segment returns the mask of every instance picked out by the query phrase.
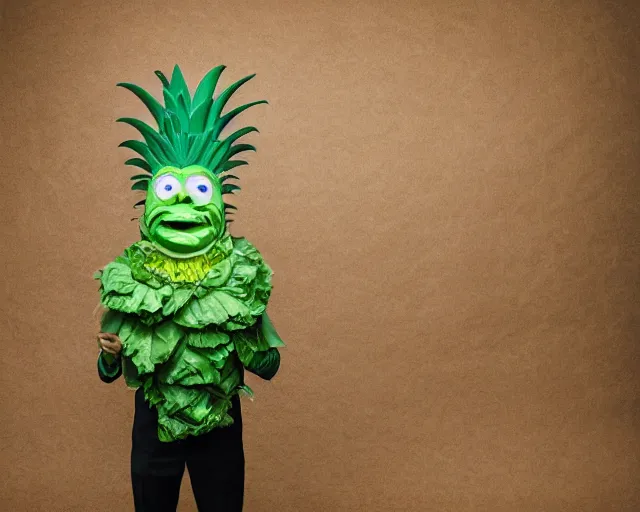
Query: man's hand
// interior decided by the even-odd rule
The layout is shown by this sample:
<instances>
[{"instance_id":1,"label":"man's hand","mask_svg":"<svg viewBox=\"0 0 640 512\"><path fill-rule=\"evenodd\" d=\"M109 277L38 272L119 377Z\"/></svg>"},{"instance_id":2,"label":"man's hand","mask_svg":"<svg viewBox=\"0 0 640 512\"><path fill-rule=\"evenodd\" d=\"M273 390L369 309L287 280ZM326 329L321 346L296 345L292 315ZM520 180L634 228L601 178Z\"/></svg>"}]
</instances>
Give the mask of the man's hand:
<instances>
[{"instance_id":1,"label":"man's hand","mask_svg":"<svg viewBox=\"0 0 640 512\"><path fill-rule=\"evenodd\" d=\"M116 334L100 332L97 337L100 348L106 353L118 358L122 349L122 344L120 338Z\"/></svg>"}]
</instances>

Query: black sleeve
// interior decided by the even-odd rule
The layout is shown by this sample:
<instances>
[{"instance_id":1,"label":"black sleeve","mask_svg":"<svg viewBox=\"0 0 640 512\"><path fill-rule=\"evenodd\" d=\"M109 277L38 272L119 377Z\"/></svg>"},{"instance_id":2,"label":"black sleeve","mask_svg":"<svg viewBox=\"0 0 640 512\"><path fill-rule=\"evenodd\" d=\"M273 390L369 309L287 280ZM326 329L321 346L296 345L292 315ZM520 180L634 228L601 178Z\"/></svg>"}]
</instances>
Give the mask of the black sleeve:
<instances>
[{"instance_id":1,"label":"black sleeve","mask_svg":"<svg viewBox=\"0 0 640 512\"><path fill-rule=\"evenodd\" d=\"M101 380L106 383L110 383L114 381L119 378L122 373L122 367L121 362L119 358L113 358L111 363L108 363L105 357L106 355L102 350L98 357L97 363L98 373Z\"/></svg>"}]
</instances>

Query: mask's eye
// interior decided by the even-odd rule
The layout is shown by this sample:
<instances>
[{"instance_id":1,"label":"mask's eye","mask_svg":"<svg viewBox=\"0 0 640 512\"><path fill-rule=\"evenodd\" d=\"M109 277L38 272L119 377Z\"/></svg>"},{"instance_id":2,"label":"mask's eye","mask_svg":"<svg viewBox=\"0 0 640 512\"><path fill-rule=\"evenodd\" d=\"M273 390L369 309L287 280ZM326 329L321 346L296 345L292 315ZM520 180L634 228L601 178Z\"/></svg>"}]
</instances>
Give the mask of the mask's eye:
<instances>
[{"instance_id":1,"label":"mask's eye","mask_svg":"<svg viewBox=\"0 0 640 512\"><path fill-rule=\"evenodd\" d=\"M167 174L159 177L155 182L154 186L154 190L158 198L162 200L167 200L179 193L181 186L179 181L173 175Z\"/></svg>"},{"instance_id":2,"label":"mask's eye","mask_svg":"<svg viewBox=\"0 0 640 512\"><path fill-rule=\"evenodd\" d=\"M198 175L192 175L186 181L186 189L195 205L201 205L209 203L211 200L213 192L213 187L210 180L206 176Z\"/></svg>"}]
</instances>

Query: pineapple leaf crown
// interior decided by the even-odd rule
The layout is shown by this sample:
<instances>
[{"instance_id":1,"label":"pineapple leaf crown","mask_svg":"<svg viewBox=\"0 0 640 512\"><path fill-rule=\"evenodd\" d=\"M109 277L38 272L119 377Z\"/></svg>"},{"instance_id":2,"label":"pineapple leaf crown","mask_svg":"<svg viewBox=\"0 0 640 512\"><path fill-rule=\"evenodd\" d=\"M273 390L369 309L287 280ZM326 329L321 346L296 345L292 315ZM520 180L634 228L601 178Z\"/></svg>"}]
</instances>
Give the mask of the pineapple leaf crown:
<instances>
[{"instance_id":1,"label":"pineapple leaf crown","mask_svg":"<svg viewBox=\"0 0 640 512\"><path fill-rule=\"evenodd\" d=\"M232 174L220 175L248 162L244 160L231 160L235 155L247 151L257 151L253 145L237 142L240 138L249 133L259 131L253 126L244 127L221 139L221 133L231 120L250 107L269 102L261 100L242 105L222 115L223 109L230 98L241 86L253 78L253 74L239 80L214 97L219 78L226 66L220 65L210 70L199 83L192 97L190 93L182 72L177 64L173 70L170 82L161 71L155 71L163 86L164 106L140 86L128 83L116 84L134 93L150 111L157 125L157 131L141 120L127 117L117 119L117 122L126 123L139 131L145 141L128 140L118 145L135 151L139 157L129 159L124 163L142 169L146 173L133 176L132 190L147 190L150 181L157 172L165 166L185 167L197 164L208 169L220 179L223 194L229 194L241 190L239 186L225 181L238 178ZM144 204L143 199L134 206Z\"/></svg>"}]
</instances>

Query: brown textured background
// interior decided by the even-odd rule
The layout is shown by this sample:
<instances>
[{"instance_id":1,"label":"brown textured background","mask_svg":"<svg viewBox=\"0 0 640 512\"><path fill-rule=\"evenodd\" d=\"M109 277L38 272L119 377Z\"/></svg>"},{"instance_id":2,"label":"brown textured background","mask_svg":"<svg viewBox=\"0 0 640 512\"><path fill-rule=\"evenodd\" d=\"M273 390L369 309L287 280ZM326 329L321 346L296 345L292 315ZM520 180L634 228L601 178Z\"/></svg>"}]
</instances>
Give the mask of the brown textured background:
<instances>
[{"instance_id":1,"label":"brown textured background","mask_svg":"<svg viewBox=\"0 0 640 512\"><path fill-rule=\"evenodd\" d=\"M259 146L243 176L234 232L255 242L277 274L270 312L287 343L281 372L271 384L251 379L258 399L244 404L247 463L246 510L250 512L523 511L640 511L639 315L640 137L640 9L636 1L359 1L64 1L4 0L1 19L2 295L0 511L130 511L129 457L133 396L121 380L109 386L100 383L95 370L97 285L90 276L138 238L132 205L140 196L128 191L132 170L122 164L132 154L116 145L136 132L113 121L121 115L146 116L137 98L114 83L127 80L160 93L153 69L169 70L179 62L192 88L210 67L227 63L223 86L254 71L259 75L242 89L234 104L267 97L271 104L249 110L242 118L262 131L246 139ZM179 510L196 510L186 477Z\"/></svg>"}]
</instances>

